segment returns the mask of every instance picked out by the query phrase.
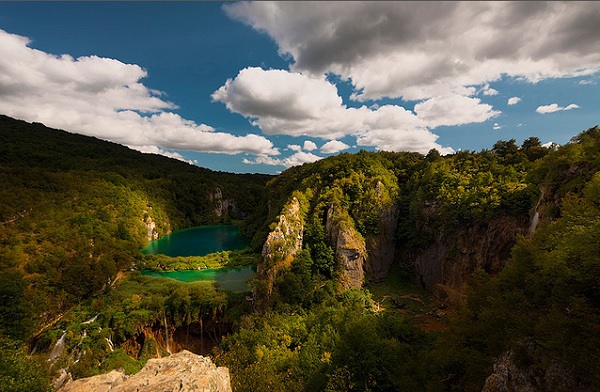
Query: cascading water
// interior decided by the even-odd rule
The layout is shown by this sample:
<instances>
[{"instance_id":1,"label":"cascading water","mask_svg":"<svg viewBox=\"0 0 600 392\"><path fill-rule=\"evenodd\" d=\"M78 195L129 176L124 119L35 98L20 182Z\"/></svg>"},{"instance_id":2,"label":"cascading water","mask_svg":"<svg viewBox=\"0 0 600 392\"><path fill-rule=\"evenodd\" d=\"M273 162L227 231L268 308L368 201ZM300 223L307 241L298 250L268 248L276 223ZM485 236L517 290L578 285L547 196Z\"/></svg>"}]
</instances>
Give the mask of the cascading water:
<instances>
[{"instance_id":1,"label":"cascading water","mask_svg":"<svg viewBox=\"0 0 600 392\"><path fill-rule=\"evenodd\" d=\"M542 192L534 209L534 213L532 217L530 225L528 231L528 235L532 235L535 231L539 223L539 214L538 210L542 202L543 196L544 196L544 192L542 189Z\"/></svg>"},{"instance_id":2,"label":"cascading water","mask_svg":"<svg viewBox=\"0 0 600 392\"><path fill-rule=\"evenodd\" d=\"M530 235L534 233L539 223L539 214L536 210L532 218L531 222L528 232L529 236Z\"/></svg>"},{"instance_id":3,"label":"cascading water","mask_svg":"<svg viewBox=\"0 0 600 392\"><path fill-rule=\"evenodd\" d=\"M114 350L114 345L111 339L111 337L107 337L105 338L106 340L108 345L111 352L115 351Z\"/></svg>"},{"instance_id":4,"label":"cascading water","mask_svg":"<svg viewBox=\"0 0 600 392\"><path fill-rule=\"evenodd\" d=\"M59 356L63 353L65 346L65 341L67 332L65 330L64 332L60 338L55 344L55 345L52 350L49 357L48 362L54 363Z\"/></svg>"},{"instance_id":5,"label":"cascading water","mask_svg":"<svg viewBox=\"0 0 600 392\"><path fill-rule=\"evenodd\" d=\"M95 316L84 322L82 322L82 324L87 325L92 323L96 321L99 315L100 314L96 314Z\"/></svg>"},{"instance_id":6,"label":"cascading water","mask_svg":"<svg viewBox=\"0 0 600 392\"><path fill-rule=\"evenodd\" d=\"M166 342L166 351L170 354L172 354L170 349L169 340L168 327L166 315L166 312L163 313L164 319L165 334Z\"/></svg>"}]
</instances>

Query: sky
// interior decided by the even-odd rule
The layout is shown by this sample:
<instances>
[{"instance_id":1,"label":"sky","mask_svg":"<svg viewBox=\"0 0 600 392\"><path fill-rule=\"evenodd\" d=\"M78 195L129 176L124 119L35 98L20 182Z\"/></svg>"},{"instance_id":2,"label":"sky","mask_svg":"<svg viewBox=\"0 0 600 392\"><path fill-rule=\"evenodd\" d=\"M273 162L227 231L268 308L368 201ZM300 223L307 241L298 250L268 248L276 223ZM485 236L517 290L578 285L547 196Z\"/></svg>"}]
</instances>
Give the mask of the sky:
<instances>
[{"instance_id":1,"label":"sky","mask_svg":"<svg viewBox=\"0 0 600 392\"><path fill-rule=\"evenodd\" d=\"M515 139L518 144L534 135L544 143L565 144L575 135L600 123L600 2L186 2L69 2L0 2L0 114L115 142L143 152L161 154L214 170L241 173L277 173L294 166L344 152L371 151L415 151L425 154L434 147L444 155L464 150L491 149L496 141Z\"/></svg>"}]
</instances>

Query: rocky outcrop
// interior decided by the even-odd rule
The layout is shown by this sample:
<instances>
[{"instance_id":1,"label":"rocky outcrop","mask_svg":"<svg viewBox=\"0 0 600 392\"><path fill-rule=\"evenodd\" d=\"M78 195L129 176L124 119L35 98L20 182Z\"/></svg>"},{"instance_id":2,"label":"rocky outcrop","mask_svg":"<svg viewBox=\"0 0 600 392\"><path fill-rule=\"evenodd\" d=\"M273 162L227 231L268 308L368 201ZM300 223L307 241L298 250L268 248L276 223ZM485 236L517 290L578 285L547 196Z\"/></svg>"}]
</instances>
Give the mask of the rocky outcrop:
<instances>
[{"instance_id":1,"label":"rocky outcrop","mask_svg":"<svg viewBox=\"0 0 600 392\"><path fill-rule=\"evenodd\" d=\"M156 223L154 222L150 216L149 216L145 219L144 223L146 227L146 233L147 231L146 237L148 241L158 240L159 234L156 227Z\"/></svg>"},{"instance_id":2,"label":"rocky outcrop","mask_svg":"<svg viewBox=\"0 0 600 392\"><path fill-rule=\"evenodd\" d=\"M229 371L223 367L217 367L209 358L196 355L187 351L182 351L168 357L157 359L150 359L141 371L136 374L128 376L121 371L114 370L106 374L78 380L69 383L60 388L57 392L140 392L163 391L200 392L222 392L231 391Z\"/></svg>"},{"instance_id":3,"label":"rocky outcrop","mask_svg":"<svg viewBox=\"0 0 600 392\"><path fill-rule=\"evenodd\" d=\"M586 392L590 392L596 389L589 386L583 385L575 379L566 366L555 360L536 358L532 345L529 345L524 349L528 358L536 363L527 367L518 365L513 351L508 351L498 358L494 364L493 369L493 373L486 380L482 392L508 392L512 391L529 392L547 391L562 392L569 392L573 391Z\"/></svg>"},{"instance_id":4,"label":"rocky outcrop","mask_svg":"<svg viewBox=\"0 0 600 392\"><path fill-rule=\"evenodd\" d=\"M383 201L384 197L384 184L378 180L375 188L377 196L382 207L378 211L378 234L367 237L366 242L366 246L368 257L365 267L366 277L369 282L376 282L381 280L388 274L389 270L395 259L396 241L396 231L398 223L397 205L390 200L386 205Z\"/></svg>"},{"instance_id":5,"label":"rocky outcrop","mask_svg":"<svg viewBox=\"0 0 600 392\"><path fill-rule=\"evenodd\" d=\"M293 260L293 256L302 248L304 229L304 225L300 210L300 203L296 197L292 197L290 201L284 208L274 229L268 235L262 250L262 259L257 268L257 274L262 278L266 278L267 288L266 293L269 297L272 293L274 280L281 268L290 265Z\"/></svg>"},{"instance_id":6,"label":"rocky outcrop","mask_svg":"<svg viewBox=\"0 0 600 392\"><path fill-rule=\"evenodd\" d=\"M351 223L346 211L344 211L342 207L332 204L328 210L325 230L328 243L332 244L340 274L339 278L339 282L342 289L359 288L363 286L365 273L365 266L367 258L367 251L365 241L358 231L354 227Z\"/></svg>"},{"instance_id":7,"label":"rocky outcrop","mask_svg":"<svg viewBox=\"0 0 600 392\"><path fill-rule=\"evenodd\" d=\"M224 199L221 189L217 187L214 191L209 194L209 200L214 204L213 214L218 217L229 216L233 217L237 219L241 219L246 218L247 214L240 210L233 199Z\"/></svg>"},{"instance_id":8,"label":"rocky outcrop","mask_svg":"<svg viewBox=\"0 0 600 392\"><path fill-rule=\"evenodd\" d=\"M425 288L432 291L442 299L453 300L474 271L479 268L483 269L491 274L496 274L503 269L518 236L527 234L530 227L529 217L521 218L504 215L493 218L490 222L473 222L460 230L447 232L439 230L430 244L413 258L414 267L419 281Z\"/></svg>"}]
</instances>

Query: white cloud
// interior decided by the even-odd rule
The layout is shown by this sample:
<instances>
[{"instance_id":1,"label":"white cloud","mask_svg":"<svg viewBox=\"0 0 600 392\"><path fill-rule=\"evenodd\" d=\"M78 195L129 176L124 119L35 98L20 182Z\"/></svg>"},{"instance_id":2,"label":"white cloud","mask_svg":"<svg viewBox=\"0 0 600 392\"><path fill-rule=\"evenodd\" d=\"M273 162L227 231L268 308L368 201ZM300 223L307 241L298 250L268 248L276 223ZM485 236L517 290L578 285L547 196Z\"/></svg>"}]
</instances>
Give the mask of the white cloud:
<instances>
[{"instance_id":1,"label":"white cloud","mask_svg":"<svg viewBox=\"0 0 600 392\"><path fill-rule=\"evenodd\" d=\"M597 49L600 33L596 23L600 17L600 3L588 2L326 2L317 4L310 2L241 2L223 6L230 16L270 35L278 45L281 55L289 55L293 61L292 70L318 75L331 72L352 83L355 89L354 97L360 100L402 96L406 100L423 100L440 95L463 94L461 90L470 86L481 86L507 76L534 82L544 79L588 75L600 71L600 53Z\"/></svg>"},{"instance_id":2,"label":"white cloud","mask_svg":"<svg viewBox=\"0 0 600 392\"><path fill-rule=\"evenodd\" d=\"M542 114L546 114L555 112L560 111L566 111L578 108L580 107L576 104L571 104L565 107L561 107L556 103L551 103L553 104L539 106L536 110L536 112Z\"/></svg>"},{"instance_id":3,"label":"white cloud","mask_svg":"<svg viewBox=\"0 0 600 392\"><path fill-rule=\"evenodd\" d=\"M152 154L156 154L165 156L186 162L190 164L194 164L196 162L193 160L189 160L180 154L174 151L167 151L159 148L155 146L138 146L137 150L144 153Z\"/></svg>"},{"instance_id":4,"label":"white cloud","mask_svg":"<svg viewBox=\"0 0 600 392\"><path fill-rule=\"evenodd\" d=\"M434 128L438 126L450 126L483 122L491 118L498 116L501 112L493 110L492 106L487 104L482 104L478 98L467 97L462 95L452 94L453 95L438 96L415 105L414 110L418 117L423 120L430 127Z\"/></svg>"},{"instance_id":5,"label":"white cloud","mask_svg":"<svg viewBox=\"0 0 600 392\"><path fill-rule=\"evenodd\" d=\"M508 99L507 104L510 105L514 105L518 104L521 100L521 98L517 97L512 97Z\"/></svg>"},{"instance_id":6,"label":"white cloud","mask_svg":"<svg viewBox=\"0 0 600 392\"><path fill-rule=\"evenodd\" d=\"M302 150L302 147L298 145L289 145L288 144L287 149L292 150L297 152Z\"/></svg>"},{"instance_id":7,"label":"white cloud","mask_svg":"<svg viewBox=\"0 0 600 392\"><path fill-rule=\"evenodd\" d=\"M458 96L446 97L446 101L430 107L422 106L423 118L398 105L383 105L374 110L368 107L348 108L343 104L335 86L323 78L319 78L282 70L265 70L258 68L247 68L240 71L235 79L230 79L212 95L213 99L224 103L230 111L242 114L249 119L265 133L317 137L331 140L350 135L356 136L360 146L372 146L378 149L416 151L425 153L432 148L437 148L441 151L452 152L452 149L442 147L435 142L437 137L426 128L442 125L454 125L472 121L482 121L496 114L489 105L481 104L478 99ZM443 104L455 104L449 108L444 108Z\"/></svg>"},{"instance_id":8,"label":"white cloud","mask_svg":"<svg viewBox=\"0 0 600 392\"><path fill-rule=\"evenodd\" d=\"M326 154L331 154L339 152L347 149L351 147L345 143L342 142L337 140L331 140L326 143L321 147L320 152Z\"/></svg>"},{"instance_id":9,"label":"white cloud","mask_svg":"<svg viewBox=\"0 0 600 392\"><path fill-rule=\"evenodd\" d=\"M492 88L491 88L489 84L487 84L483 87L482 91L483 95L490 96L498 95L499 93L498 91Z\"/></svg>"},{"instance_id":10,"label":"white cloud","mask_svg":"<svg viewBox=\"0 0 600 392\"><path fill-rule=\"evenodd\" d=\"M502 128L502 126L500 124L496 123L494 123L493 126L493 130L498 130Z\"/></svg>"},{"instance_id":11,"label":"white cloud","mask_svg":"<svg viewBox=\"0 0 600 392\"><path fill-rule=\"evenodd\" d=\"M307 140L304 142L303 149L306 151L312 151L318 148L317 145L313 142L309 140Z\"/></svg>"},{"instance_id":12,"label":"white cloud","mask_svg":"<svg viewBox=\"0 0 600 392\"><path fill-rule=\"evenodd\" d=\"M283 166L287 168L294 166L300 165L306 163L311 163L319 160L323 158L309 152L297 151L292 155L283 159L279 159L264 155L257 156L254 160L250 159L243 159L243 163L248 164L262 164L274 166Z\"/></svg>"},{"instance_id":13,"label":"white cloud","mask_svg":"<svg viewBox=\"0 0 600 392\"><path fill-rule=\"evenodd\" d=\"M149 89L140 81L148 75L139 65L125 64L115 59L86 56L75 59L67 55L56 56L29 47L30 41L26 38L0 30L0 113L28 121L41 122L48 126L113 141L143 151L149 151L181 159L181 155L166 150L183 150L231 154L246 153L274 155L280 153L267 138L257 135L236 136L228 133L215 132L214 128L185 119L169 111L176 108L175 104L163 100L160 93Z\"/></svg>"}]
</instances>

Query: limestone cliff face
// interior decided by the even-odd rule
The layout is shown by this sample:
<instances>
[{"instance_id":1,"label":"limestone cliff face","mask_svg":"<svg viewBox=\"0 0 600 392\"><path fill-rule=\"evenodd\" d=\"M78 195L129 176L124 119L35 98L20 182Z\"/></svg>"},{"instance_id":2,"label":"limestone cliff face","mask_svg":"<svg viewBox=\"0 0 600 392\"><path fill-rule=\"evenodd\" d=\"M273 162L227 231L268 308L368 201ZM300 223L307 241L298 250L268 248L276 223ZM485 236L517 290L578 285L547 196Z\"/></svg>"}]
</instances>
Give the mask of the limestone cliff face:
<instances>
[{"instance_id":1,"label":"limestone cliff face","mask_svg":"<svg viewBox=\"0 0 600 392\"><path fill-rule=\"evenodd\" d=\"M246 217L247 214L240 210L233 199L224 199L221 189L217 187L214 191L209 194L209 200L213 203L214 207L212 212L215 216L219 217L231 215L238 219L242 219Z\"/></svg>"},{"instance_id":2,"label":"limestone cliff face","mask_svg":"<svg viewBox=\"0 0 600 392\"><path fill-rule=\"evenodd\" d=\"M339 282L342 289L359 288L363 285L365 274L365 268L367 257L367 250L365 240L348 220L347 213L342 207L332 204L328 210L325 230L328 243L332 244L340 274L340 278Z\"/></svg>"},{"instance_id":3,"label":"limestone cliff face","mask_svg":"<svg viewBox=\"0 0 600 392\"><path fill-rule=\"evenodd\" d=\"M513 351L509 351L500 356L493 365L493 372L486 379L482 392L506 392L510 391L531 392L545 391L564 392L578 391L581 392L590 392L596 389L583 385L576 379L565 364L559 362L554 359L543 358L534 358L537 356L533 352L533 348L530 344L526 349L529 355L533 356L535 362L539 361L545 364L542 366L531 365L526 368L518 365Z\"/></svg>"},{"instance_id":4,"label":"limestone cliff face","mask_svg":"<svg viewBox=\"0 0 600 392\"><path fill-rule=\"evenodd\" d=\"M370 282L382 280L387 274L395 259L396 241L396 231L398 223L398 218L397 205L390 200L386 204L384 201L384 184L378 181L375 188L378 200L381 206L378 211L378 233L370 236L366 237L367 261L365 267L366 277Z\"/></svg>"},{"instance_id":5,"label":"limestone cliff face","mask_svg":"<svg viewBox=\"0 0 600 392\"><path fill-rule=\"evenodd\" d=\"M154 222L150 216L148 216L145 221L146 230L147 232L146 237L148 241L158 240L159 234L156 227L156 223Z\"/></svg>"},{"instance_id":6,"label":"limestone cliff face","mask_svg":"<svg viewBox=\"0 0 600 392\"><path fill-rule=\"evenodd\" d=\"M259 277L266 279L267 285L267 295L271 295L275 278L282 267L290 265L295 254L302 249L304 226L303 218L300 211L300 203L296 197L292 197L290 201L283 209L275 228L269 233L262 249L262 260L257 267L257 273Z\"/></svg>"},{"instance_id":7,"label":"limestone cliff face","mask_svg":"<svg viewBox=\"0 0 600 392\"><path fill-rule=\"evenodd\" d=\"M433 291L442 298L452 301L458 296L463 285L477 268L481 268L492 274L500 272L503 268L512 248L516 243L517 236L527 234L530 224L529 217L518 217L503 215L494 218L488 222L473 222L459 230L447 232L441 230L436 233L430 245L413 256L413 263L418 281L426 288Z\"/></svg>"},{"instance_id":8,"label":"limestone cliff face","mask_svg":"<svg viewBox=\"0 0 600 392\"><path fill-rule=\"evenodd\" d=\"M217 367L209 358L196 355L187 351L182 351L168 357L157 359L150 359L141 371L136 374L128 376L121 371L114 370L109 373L88 378L76 380L65 385L57 391L61 392L141 392L164 391L199 392L226 392L231 391L229 371L223 367Z\"/></svg>"}]
</instances>

